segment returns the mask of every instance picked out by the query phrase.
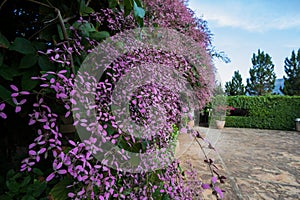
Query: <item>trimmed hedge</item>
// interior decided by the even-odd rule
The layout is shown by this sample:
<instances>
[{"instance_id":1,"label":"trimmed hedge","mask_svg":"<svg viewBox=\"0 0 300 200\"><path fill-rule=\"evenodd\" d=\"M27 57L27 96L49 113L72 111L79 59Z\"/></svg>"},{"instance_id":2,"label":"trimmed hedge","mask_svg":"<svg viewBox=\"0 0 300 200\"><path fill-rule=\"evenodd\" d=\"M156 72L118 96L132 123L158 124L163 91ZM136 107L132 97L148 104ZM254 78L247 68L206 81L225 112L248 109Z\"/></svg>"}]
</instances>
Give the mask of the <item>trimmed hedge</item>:
<instances>
[{"instance_id":1,"label":"trimmed hedge","mask_svg":"<svg viewBox=\"0 0 300 200\"><path fill-rule=\"evenodd\" d=\"M245 116L226 116L226 126L229 127L254 128L264 129L285 130L295 130L295 119L300 117L300 96L288 96L270 95L268 96L229 96L227 100L228 100L228 105L237 108L246 109L248 114Z\"/></svg>"}]
</instances>

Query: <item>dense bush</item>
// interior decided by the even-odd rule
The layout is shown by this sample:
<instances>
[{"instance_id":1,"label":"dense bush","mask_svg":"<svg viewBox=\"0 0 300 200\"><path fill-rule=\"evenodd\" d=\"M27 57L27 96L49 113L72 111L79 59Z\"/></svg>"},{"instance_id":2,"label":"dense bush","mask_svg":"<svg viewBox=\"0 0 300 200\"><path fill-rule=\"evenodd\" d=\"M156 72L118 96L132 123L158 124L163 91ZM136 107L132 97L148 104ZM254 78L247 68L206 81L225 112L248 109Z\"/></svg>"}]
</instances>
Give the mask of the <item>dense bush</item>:
<instances>
[{"instance_id":1,"label":"dense bush","mask_svg":"<svg viewBox=\"0 0 300 200\"><path fill-rule=\"evenodd\" d=\"M224 177L211 170L213 178L206 183L200 181L193 170L182 172L179 161L167 162L166 157L175 157L166 153L151 160L151 166L145 166L143 162L139 162L143 155L155 155L156 150L164 149L174 142L180 120L177 114L186 109L179 100L183 96L176 92L184 86L178 80L174 86L169 82L147 82L135 89L130 98L130 120L145 126L153 119L162 123L158 130L149 128L154 133L148 138L137 137L134 128L123 129L122 121L115 118L122 112L113 112L119 101L112 97L128 97L124 95L113 96L113 90L117 90L117 82L129 77L131 70L136 72L128 84L118 84L127 87L121 92L126 92L139 74L138 66L144 64L153 77L166 78L158 75L160 71L153 66L161 66L179 73L195 89L199 107L204 106L209 99L212 92L212 85L214 77L211 57L208 53L209 37L204 21L193 18L193 13L185 7L185 1L179 0L166 3L162 1L145 1L145 11L140 0L117 1L113 0L84 1L48 0L37 1L8 1L1 5L4 11L0 22L2 27L8 27L0 33L0 112L2 137L27 138L22 147L23 159L20 172L9 172L7 177L0 177L0 184L3 189L1 198L32 199L41 199L48 195L52 199L192 199L205 189L212 188L215 195L223 196L222 191L217 185L223 182ZM189 36L189 52L181 46L182 38L176 40L161 33L159 28L170 28ZM107 64L95 59L92 66L84 62L91 51L96 52L95 47L106 52L104 57L114 57L113 61ZM137 35L122 40L122 33L143 26L143 22L155 31L148 33L145 28ZM158 41L168 41L164 47L156 48L148 42L143 46L136 45L149 37ZM13 147L21 145L12 139L6 142L12 149L10 153L18 155ZM74 125L77 129L71 133L62 131L62 125ZM157 120L150 111L152 105L164 120ZM83 130L89 132L84 138L79 138L77 133ZM106 155L101 159L92 157L103 151ZM154 168L160 163L168 163L162 168ZM101 70L105 71L99 79L95 77ZM34 168L40 168L43 173L36 174ZM95 73L89 73L91 66L95 67ZM212 160L207 160L208 166L214 166ZM19 169L20 164L19 159L14 163ZM140 157L129 156L130 153L141 155ZM114 149L105 148L113 143ZM138 168L140 173L129 171ZM70 124L63 124L70 117ZM197 59L185 54L197 55ZM33 187L39 193L31 193ZM162 33L177 33L170 30ZM125 162L113 162L120 159ZM131 164L127 169L124 164ZM155 6L161 9L155 11ZM7 19L13 18L13 23ZM133 48L127 48L129 43ZM106 46L108 40L111 45Z\"/></svg>"},{"instance_id":2,"label":"dense bush","mask_svg":"<svg viewBox=\"0 0 300 200\"><path fill-rule=\"evenodd\" d=\"M247 116L226 116L226 126L231 127L256 128L266 129L287 130L295 130L295 118L300 118L300 96L283 96L271 95L269 96L236 96L228 97L228 104L236 108L242 109L247 112Z\"/></svg>"}]
</instances>

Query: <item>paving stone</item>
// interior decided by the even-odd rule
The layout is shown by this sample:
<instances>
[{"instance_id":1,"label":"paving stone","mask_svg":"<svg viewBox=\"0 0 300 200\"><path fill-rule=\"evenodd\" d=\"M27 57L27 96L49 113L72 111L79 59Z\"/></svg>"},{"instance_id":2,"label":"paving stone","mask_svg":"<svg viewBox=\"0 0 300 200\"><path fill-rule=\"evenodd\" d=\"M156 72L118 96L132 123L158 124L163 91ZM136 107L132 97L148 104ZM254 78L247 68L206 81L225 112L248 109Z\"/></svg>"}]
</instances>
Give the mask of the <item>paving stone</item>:
<instances>
[{"instance_id":1,"label":"paving stone","mask_svg":"<svg viewBox=\"0 0 300 200\"><path fill-rule=\"evenodd\" d=\"M210 157L214 159L221 173L227 175L228 178L225 185L221 188L226 190L225 199L232 200L247 199L252 200L264 199L268 200L279 199L300 199L300 136L299 132L272 130L249 129L233 128L226 128L221 130L215 129L209 129L201 127L195 127L203 135L210 139L216 148L216 151L206 148L205 151ZM183 162L189 159L199 172L204 174L200 177L204 180L210 177L208 167L203 163L204 156L197 143L185 135L179 137L180 145L179 159ZM211 195L211 191L206 191L203 199L214 199ZM203 141L201 144L204 145Z\"/></svg>"}]
</instances>

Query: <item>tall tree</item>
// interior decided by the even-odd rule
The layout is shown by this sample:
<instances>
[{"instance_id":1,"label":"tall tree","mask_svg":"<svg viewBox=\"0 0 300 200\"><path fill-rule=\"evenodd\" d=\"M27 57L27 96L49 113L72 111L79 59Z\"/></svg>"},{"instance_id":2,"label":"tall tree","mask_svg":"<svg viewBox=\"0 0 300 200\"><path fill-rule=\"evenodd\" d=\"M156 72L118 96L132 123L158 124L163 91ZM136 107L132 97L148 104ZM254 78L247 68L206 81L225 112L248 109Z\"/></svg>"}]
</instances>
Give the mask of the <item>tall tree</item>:
<instances>
[{"instance_id":1,"label":"tall tree","mask_svg":"<svg viewBox=\"0 0 300 200\"><path fill-rule=\"evenodd\" d=\"M246 90L249 94L250 95L258 95L258 96L267 94L271 93L275 86L276 75L275 74L274 69L274 65L271 60L271 58L266 52L266 54L262 51L258 50L257 56L254 52L252 59L252 63L253 67L249 70L250 76L251 77L247 79L247 83Z\"/></svg>"},{"instance_id":2,"label":"tall tree","mask_svg":"<svg viewBox=\"0 0 300 200\"><path fill-rule=\"evenodd\" d=\"M225 83L225 92L228 96L245 95L245 87L243 83L242 82L242 77L238 70L234 72L234 76L233 76L231 81Z\"/></svg>"},{"instance_id":3,"label":"tall tree","mask_svg":"<svg viewBox=\"0 0 300 200\"><path fill-rule=\"evenodd\" d=\"M279 89L281 90L281 92L286 95L300 95L300 49L298 49L297 56L294 51L292 51L291 58L286 58L284 62L285 66L284 67L287 77L284 76L284 87Z\"/></svg>"}]
</instances>

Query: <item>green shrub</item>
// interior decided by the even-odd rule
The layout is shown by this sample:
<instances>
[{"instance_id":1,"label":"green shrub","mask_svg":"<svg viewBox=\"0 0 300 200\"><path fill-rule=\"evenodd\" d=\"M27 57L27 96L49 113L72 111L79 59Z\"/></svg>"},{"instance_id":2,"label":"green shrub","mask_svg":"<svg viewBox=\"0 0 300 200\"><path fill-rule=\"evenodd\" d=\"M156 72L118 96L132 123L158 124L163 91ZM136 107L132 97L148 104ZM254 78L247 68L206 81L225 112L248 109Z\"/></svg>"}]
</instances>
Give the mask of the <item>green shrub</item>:
<instances>
[{"instance_id":1,"label":"green shrub","mask_svg":"<svg viewBox=\"0 0 300 200\"><path fill-rule=\"evenodd\" d=\"M232 96L228 97L228 105L235 108L239 108L244 109L248 111L248 116L226 116L226 126L229 127L254 128L266 129L285 130L295 130L295 118L300 118L300 96L287 96L271 95L266 96Z\"/></svg>"}]
</instances>

